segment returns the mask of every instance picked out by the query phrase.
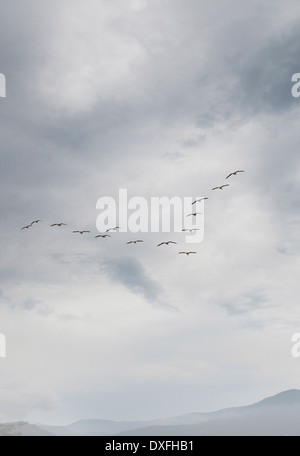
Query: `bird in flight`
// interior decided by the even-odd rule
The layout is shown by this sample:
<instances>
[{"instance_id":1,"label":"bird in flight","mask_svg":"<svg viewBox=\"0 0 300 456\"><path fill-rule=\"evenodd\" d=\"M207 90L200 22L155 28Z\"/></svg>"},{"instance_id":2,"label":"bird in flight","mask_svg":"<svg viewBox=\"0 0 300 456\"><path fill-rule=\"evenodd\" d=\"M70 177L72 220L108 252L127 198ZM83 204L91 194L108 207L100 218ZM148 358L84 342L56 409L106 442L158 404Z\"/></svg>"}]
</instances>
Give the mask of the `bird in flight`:
<instances>
[{"instance_id":1,"label":"bird in flight","mask_svg":"<svg viewBox=\"0 0 300 456\"><path fill-rule=\"evenodd\" d=\"M198 199L193 202L192 205L197 204L195 203L200 202L204 200L208 200L210 198L206 197L204 197L199 199Z\"/></svg>"},{"instance_id":2,"label":"bird in flight","mask_svg":"<svg viewBox=\"0 0 300 456\"><path fill-rule=\"evenodd\" d=\"M43 221L39 220L36 220L31 222L31 226L34 224L36 224Z\"/></svg>"},{"instance_id":3,"label":"bird in flight","mask_svg":"<svg viewBox=\"0 0 300 456\"><path fill-rule=\"evenodd\" d=\"M197 213L192 213L187 215L186 217L192 216L196 216L201 214L203 213L195 212Z\"/></svg>"},{"instance_id":4,"label":"bird in flight","mask_svg":"<svg viewBox=\"0 0 300 456\"><path fill-rule=\"evenodd\" d=\"M188 256L191 254L195 254L198 252L189 251L191 252L179 252L179 254L186 254Z\"/></svg>"},{"instance_id":5,"label":"bird in flight","mask_svg":"<svg viewBox=\"0 0 300 456\"><path fill-rule=\"evenodd\" d=\"M128 244L133 244L142 243L145 241L141 240L138 240L134 241L130 241L126 243Z\"/></svg>"},{"instance_id":6,"label":"bird in flight","mask_svg":"<svg viewBox=\"0 0 300 456\"><path fill-rule=\"evenodd\" d=\"M98 235L94 237L96 238L105 238L110 237L111 239L111 236L106 234L107 235Z\"/></svg>"},{"instance_id":7,"label":"bird in flight","mask_svg":"<svg viewBox=\"0 0 300 456\"><path fill-rule=\"evenodd\" d=\"M26 226L25 226L21 228L21 230L28 229L32 226L31 224Z\"/></svg>"},{"instance_id":8,"label":"bird in flight","mask_svg":"<svg viewBox=\"0 0 300 456\"><path fill-rule=\"evenodd\" d=\"M174 244L178 244L176 242L172 241L166 241L168 242L163 242L157 245L157 247L164 245Z\"/></svg>"},{"instance_id":9,"label":"bird in flight","mask_svg":"<svg viewBox=\"0 0 300 456\"><path fill-rule=\"evenodd\" d=\"M78 233L82 235L85 233L90 233L90 231L73 231L73 233Z\"/></svg>"},{"instance_id":10,"label":"bird in flight","mask_svg":"<svg viewBox=\"0 0 300 456\"><path fill-rule=\"evenodd\" d=\"M118 225L117 227L111 228L107 230L106 231L106 232L115 231L119 230L120 228Z\"/></svg>"},{"instance_id":11,"label":"bird in flight","mask_svg":"<svg viewBox=\"0 0 300 456\"><path fill-rule=\"evenodd\" d=\"M237 175L237 173L242 173L246 171L242 170L238 170L236 171L231 173L225 178L227 179L232 176L235 175Z\"/></svg>"},{"instance_id":12,"label":"bird in flight","mask_svg":"<svg viewBox=\"0 0 300 456\"><path fill-rule=\"evenodd\" d=\"M51 227L58 226L59 227L64 226L68 226L64 223L58 223L56 224L52 224Z\"/></svg>"},{"instance_id":13,"label":"bird in flight","mask_svg":"<svg viewBox=\"0 0 300 456\"><path fill-rule=\"evenodd\" d=\"M215 186L212 190L220 189L221 190L225 187L229 186L231 184L224 184L224 185L216 187Z\"/></svg>"},{"instance_id":14,"label":"bird in flight","mask_svg":"<svg viewBox=\"0 0 300 456\"><path fill-rule=\"evenodd\" d=\"M191 233L194 231L199 231L200 229L195 228L193 229L182 229L182 233L183 232L187 231Z\"/></svg>"}]
</instances>

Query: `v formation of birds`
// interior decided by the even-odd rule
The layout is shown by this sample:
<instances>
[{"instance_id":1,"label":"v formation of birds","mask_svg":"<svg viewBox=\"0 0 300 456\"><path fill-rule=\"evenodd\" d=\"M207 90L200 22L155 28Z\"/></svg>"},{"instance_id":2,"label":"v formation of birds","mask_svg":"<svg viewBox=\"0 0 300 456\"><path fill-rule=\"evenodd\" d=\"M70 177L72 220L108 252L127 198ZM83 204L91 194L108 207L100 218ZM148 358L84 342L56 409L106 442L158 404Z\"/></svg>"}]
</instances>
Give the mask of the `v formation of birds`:
<instances>
[{"instance_id":1,"label":"v formation of birds","mask_svg":"<svg viewBox=\"0 0 300 456\"><path fill-rule=\"evenodd\" d=\"M116 232L122 227L116 226L106 230L106 234L102 234L95 236L95 239L101 238L102 239L111 238L110 232ZM41 223L43 221L38 219L33 221L29 224L21 228L21 231L30 229L33 225ZM157 247L160 247L164 245L169 246L170 244L177 245L177 242L171 240L165 241L158 244ZM88 230L75 230L71 232L74 234L79 234L82 236L92 232ZM53 228L56 227L60 228L68 225L61 222L59 223L54 223L49 226ZM231 176L235 176L239 173L244 173L244 170L238 170L230 173L226 178L227 179L231 177ZM229 184L223 184L223 185L212 188L212 191L217 190L223 190L223 188L231 186ZM181 251L177 254L183 254L187 256L198 253L194 251ZM199 202L210 199L207 197L203 197L196 200L192 203L192 207ZM144 241L140 239L127 242L127 245L142 243L144 243ZM201 214L203 214L199 212L193 212L185 217L195 217ZM191 229L183 229L182 231L191 233L200 229L198 228Z\"/></svg>"}]
</instances>

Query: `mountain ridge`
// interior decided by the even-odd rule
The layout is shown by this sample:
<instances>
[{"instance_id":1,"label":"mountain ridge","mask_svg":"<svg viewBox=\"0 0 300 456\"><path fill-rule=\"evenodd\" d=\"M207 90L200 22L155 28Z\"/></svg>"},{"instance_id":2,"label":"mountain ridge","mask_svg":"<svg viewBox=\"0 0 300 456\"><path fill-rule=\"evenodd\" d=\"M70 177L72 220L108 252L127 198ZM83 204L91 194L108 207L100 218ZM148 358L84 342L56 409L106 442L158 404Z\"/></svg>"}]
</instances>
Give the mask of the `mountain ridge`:
<instances>
[{"instance_id":1,"label":"mountain ridge","mask_svg":"<svg viewBox=\"0 0 300 456\"><path fill-rule=\"evenodd\" d=\"M208 412L194 412L167 418L160 418L152 420L117 421L101 419L91 419L79 420L66 426L53 426L23 422L0 424L0 435L16 435L21 436L25 435L42 436L145 436L149 435L156 436L164 436L229 435L295 435L300 436L300 403L300 389L289 389L263 399L255 403L238 407L226 408Z\"/></svg>"},{"instance_id":2,"label":"mountain ridge","mask_svg":"<svg viewBox=\"0 0 300 456\"><path fill-rule=\"evenodd\" d=\"M50 426L43 426L42 428L51 432L69 432L76 435L145 435L174 435L193 435L199 431L199 426L202 427L202 432L205 428L211 431L209 423L214 423L226 428L229 422L234 426L234 420L240 420L242 415L246 421L251 422L253 414L259 415L253 418L254 424L256 419L260 418L262 414L266 414L270 408L281 407L281 412L285 411L285 415L298 410L300 420L300 390L294 389L290 389L265 398L252 404L241 406L221 409L208 412L194 412L167 418L162 418L151 420L120 421L106 420L101 419L97 420L79 420L66 427L61 427L56 431ZM92 425L88 431L88 424Z\"/></svg>"}]
</instances>

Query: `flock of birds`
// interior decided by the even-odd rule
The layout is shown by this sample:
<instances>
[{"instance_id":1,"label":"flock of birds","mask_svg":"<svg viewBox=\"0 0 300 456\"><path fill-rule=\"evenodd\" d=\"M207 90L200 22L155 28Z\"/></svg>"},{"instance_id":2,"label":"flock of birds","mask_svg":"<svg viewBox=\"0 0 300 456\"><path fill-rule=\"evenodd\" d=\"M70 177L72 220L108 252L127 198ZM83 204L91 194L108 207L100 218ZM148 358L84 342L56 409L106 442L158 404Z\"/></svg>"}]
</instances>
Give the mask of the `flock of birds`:
<instances>
[{"instance_id":1,"label":"flock of birds","mask_svg":"<svg viewBox=\"0 0 300 456\"><path fill-rule=\"evenodd\" d=\"M121 227L118 226L107 229L105 234L100 234L94 237L97 238L105 239L112 237L107 233L114 231L118 231ZM42 220L34 220L29 224L22 227L21 230L28 230L34 225L42 222ZM91 233L91 231L87 230L75 230L71 233L83 235L86 234ZM157 245L158 248L164 245L170 246L168 245L172 244L177 244L177 242L171 240L169 241L162 242ZM231 177L231 176L235 176L239 173L244 173L244 170L238 170L230 173L226 178L227 179ZM229 184L223 184L223 185L212 188L212 191L217 190L224 190L222 189L231 185ZM126 243L129 245L134 244L143 243L144 241L140 239L136 240L132 240ZM203 197L192 202L192 206L198 203L209 199L208 197ZM192 254L198 254L194 251L181 251L177 254L183 254L188 256ZM185 228L181 231L193 233L195 231L199 231L199 228L195 228L189 229ZM68 225L64 223L55 223L49 226L52 227L61 227ZM203 214L199 212L193 212L185 217L190 217L190 216L194 217L201 214Z\"/></svg>"}]
</instances>

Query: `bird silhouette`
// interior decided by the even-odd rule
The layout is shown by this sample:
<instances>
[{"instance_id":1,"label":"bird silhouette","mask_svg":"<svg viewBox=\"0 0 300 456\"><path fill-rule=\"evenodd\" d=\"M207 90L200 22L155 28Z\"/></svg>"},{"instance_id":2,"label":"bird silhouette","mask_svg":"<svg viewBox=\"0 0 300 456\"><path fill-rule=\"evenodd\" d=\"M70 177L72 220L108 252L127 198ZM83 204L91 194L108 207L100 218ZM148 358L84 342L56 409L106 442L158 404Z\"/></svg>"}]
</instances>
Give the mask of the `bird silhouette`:
<instances>
[{"instance_id":1,"label":"bird silhouette","mask_svg":"<svg viewBox=\"0 0 300 456\"><path fill-rule=\"evenodd\" d=\"M177 244L177 242L171 241L166 241L168 242L163 242L157 245L157 247L164 245L175 244Z\"/></svg>"},{"instance_id":2,"label":"bird silhouette","mask_svg":"<svg viewBox=\"0 0 300 456\"><path fill-rule=\"evenodd\" d=\"M107 235L98 235L94 237L96 238L105 238L110 237L111 239L111 236L106 234Z\"/></svg>"},{"instance_id":3,"label":"bird silhouette","mask_svg":"<svg viewBox=\"0 0 300 456\"><path fill-rule=\"evenodd\" d=\"M117 227L111 228L110 227L107 231L106 229L106 232L115 231L119 230L120 228L118 225Z\"/></svg>"},{"instance_id":4,"label":"bird silhouette","mask_svg":"<svg viewBox=\"0 0 300 456\"><path fill-rule=\"evenodd\" d=\"M242 170L238 170L236 171L231 173L225 178L227 179L232 176L235 175L237 175L237 173L242 173L246 171Z\"/></svg>"},{"instance_id":5,"label":"bird silhouette","mask_svg":"<svg viewBox=\"0 0 300 456\"><path fill-rule=\"evenodd\" d=\"M225 187L229 186L231 184L224 184L224 185L216 187L215 186L212 190L220 189L221 190Z\"/></svg>"},{"instance_id":6,"label":"bird silhouette","mask_svg":"<svg viewBox=\"0 0 300 456\"><path fill-rule=\"evenodd\" d=\"M36 220L31 222L31 226L34 224L38 224L38 223L43 221L40 220Z\"/></svg>"},{"instance_id":7,"label":"bird silhouette","mask_svg":"<svg viewBox=\"0 0 300 456\"><path fill-rule=\"evenodd\" d=\"M179 252L179 254L186 254L188 256L191 254L195 254L198 252L191 251L189 252Z\"/></svg>"},{"instance_id":8,"label":"bird silhouette","mask_svg":"<svg viewBox=\"0 0 300 456\"><path fill-rule=\"evenodd\" d=\"M208 200L210 198L206 197L204 197L199 199L198 199L193 202L192 205L197 204L195 203L200 202L204 200Z\"/></svg>"},{"instance_id":9,"label":"bird silhouette","mask_svg":"<svg viewBox=\"0 0 300 456\"><path fill-rule=\"evenodd\" d=\"M73 233L77 233L83 235L85 233L90 233L90 231L73 231Z\"/></svg>"},{"instance_id":10,"label":"bird silhouette","mask_svg":"<svg viewBox=\"0 0 300 456\"><path fill-rule=\"evenodd\" d=\"M203 213L195 212L197 213L192 213L187 215L186 217L199 215Z\"/></svg>"},{"instance_id":11,"label":"bird silhouette","mask_svg":"<svg viewBox=\"0 0 300 456\"><path fill-rule=\"evenodd\" d=\"M31 225L27 225L21 228L21 230L32 228L30 227L33 225L29 224Z\"/></svg>"},{"instance_id":12,"label":"bird silhouette","mask_svg":"<svg viewBox=\"0 0 300 456\"><path fill-rule=\"evenodd\" d=\"M134 241L130 241L126 243L128 244L133 244L142 243L145 241L141 240L136 240Z\"/></svg>"},{"instance_id":13,"label":"bird silhouette","mask_svg":"<svg viewBox=\"0 0 300 456\"><path fill-rule=\"evenodd\" d=\"M191 229L182 229L182 233L183 232L187 231L191 233L194 231L198 231L201 229L195 228Z\"/></svg>"},{"instance_id":14,"label":"bird silhouette","mask_svg":"<svg viewBox=\"0 0 300 456\"><path fill-rule=\"evenodd\" d=\"M58 226L56 227L68 226L64 223L55 223L57 224L52 224L51 227L53 227Z\"/></svg>"}]
</instances>

